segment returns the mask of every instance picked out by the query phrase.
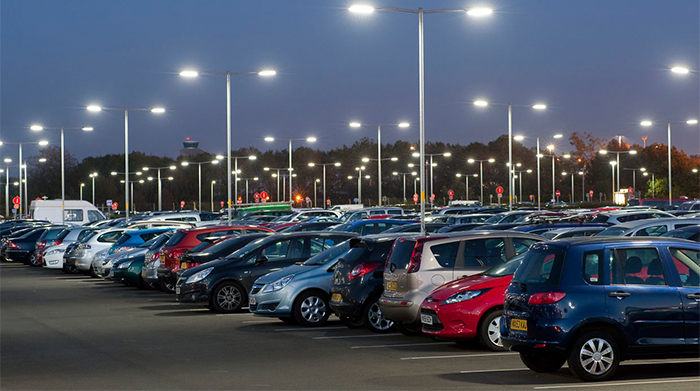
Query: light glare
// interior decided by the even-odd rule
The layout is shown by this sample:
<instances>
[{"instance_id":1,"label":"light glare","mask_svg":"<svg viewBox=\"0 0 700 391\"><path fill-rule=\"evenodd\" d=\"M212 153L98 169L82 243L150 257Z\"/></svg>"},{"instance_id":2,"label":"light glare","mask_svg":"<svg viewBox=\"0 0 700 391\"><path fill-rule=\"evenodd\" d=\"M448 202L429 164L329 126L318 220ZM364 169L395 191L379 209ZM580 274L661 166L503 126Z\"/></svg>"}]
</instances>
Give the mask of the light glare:
<instances>
[{"instance_id":1,"label":"light glare","mask_svg":"<svg viewBox=\"0 0 700 391\"><path fill-rule=\"evenodd\" d=\"M274 70L263 70L259 72L258 73L259 76L264 76L268 77L270 76L274 76L278 73Z\"/></svg>"},{"instance_id":2,"label":"light glare","mask_svg":"<svg viewBox=\"0 0 700 391\"><path fill-rule=\"evenodd\" d=\"M97 112L101 111L103 109L100 106L96 105L90 105L86 107L88 111Z\"/></svg>"},{"instance_id":3,"label":"light glare","mask_svg":"<svg viewBox=\"0 0 700 391\"><path fill-rule=\"evenodd\" d=\"M673 73L682 74L687 74L691 71L688 68L680 66L675 66L671 68L671 70Z\"/></svg>"},{"instance_id":4,"label":"light glare","mask_svg":"<svg viewBox=\"0 0 700 391\"><path fill-rule=\"evenodd\" d=\"M165 109L161 107L156 107L151 109L151 112L154 113L160 114L161 113L165 113Z\"/></svg>"},{"instance_id":5,"label":"light glare","mask_svg":"<svg viewBox=\"0 0 700 391\"><path fill-rule=\"evenodd\" d=\"M199 76L199 73L197 71L191 70L184 70L180 72L179 75L183 77L195 77Z\"/></svg>"},{"instance_id":6,"label":"light glare","mask_svg":"<svg viewBox=\"0 0 700 391\"><path fill-rule=\"evenodd\" d=\"M652 126L653 124L653 122L649 120L644 120L639 124L642 126Z\"/></svg>"},{"instance_id":7,"label":"light glare","mask_svg":"<svg viewBox=\"0 0 700 391\"><path fill-rule=\"evenodd\" d=\"M476 106L483 107L488 106L488 102L484 100L478 100L474 102L475 107Z\"/></svg>"},{"instance_id":8,"label":"light glare","mask_svg":"<svg viewBox=\"0 0 700 391\"><path fill-rule=\"evenodd\" d=\"M33 125L29 128L33 131L39 131L43 130L43 127L39 125Z\"/></svg>"},{"instance_id":9,"label":"light glare","mask_svg":"<svg viewBox=\"0 0 700 391\"><path fill-rule=\"evenodd\" d=\"M367 5L361 5L357 4L359 5L353 5L348 8L349 11L354 13L365 14L370 14L374 12L374 7Z\"/></svg>"},{"instance_id":10,"label":"light glare","mask_svg":"<svg viewBox=\"0 0 700 391\"><path fill-rule=\"evenodd\" d=\"M493 14L493 10L489 8L473 8L466 11L467 15L476 17L487 16Z\"/></svg>"}]
</instances>

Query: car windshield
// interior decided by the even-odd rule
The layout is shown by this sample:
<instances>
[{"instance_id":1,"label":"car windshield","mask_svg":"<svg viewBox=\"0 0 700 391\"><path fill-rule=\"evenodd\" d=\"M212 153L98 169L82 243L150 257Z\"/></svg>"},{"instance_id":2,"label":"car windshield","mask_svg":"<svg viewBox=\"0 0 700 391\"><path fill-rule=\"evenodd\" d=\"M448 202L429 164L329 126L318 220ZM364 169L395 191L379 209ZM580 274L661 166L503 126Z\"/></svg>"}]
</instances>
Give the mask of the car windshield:
<instances>
[{"instance_id":1,"label":"car windshield","mask_svg":"<svg viewBox=\"0 0 700 391\"><path fill-rule=\"evenodd\" d=\"M561 232L548 231L546 232L540 233L540 237L541 236L548 239L554 239L557 235L561 233Z\"/></svg>"},{"instance_id":2,"label":"car windshield","mask_svg":"<svg viewBox=\"0 0 700 391\"><path fill-rule=\"evenodd\" d=\"M499 222L505 215L506 214L500 213L498 214L496 214L484 221L485 224L495 224Z\"/></svg>"},{"instance_id":3,"label":"car windshield","mask_svg":"<svg viewBox=\"0 0 700 391\"><path fill-rule=\"evenodd\" d=\"M161 247L168 241L171 236L171 234L169 233L165 233L155 238L155 241L149 246L149 250L153 250L157 249Z\"/></svg>"},{"instance_id":4,"label":"car windshield","mask_svg":"<svg viewBox=\"0 0 700 391\"><path fill-rule=\"evenodd\" d=\"M350 240L347 240L333 247L327 249L318 254L304 262L303 264L307 266L314 266L326 264L339 258L344 254L350 250Z\"/></svg>"},{"instance_id":5,"label":"car windshield","mask_svg":"<svg viewBox=\"0 0 700 391\"><path fill-rule=\"evenodd\" d=\"M167 246L174 246L178 244L186 237L187 233L183 231L176 231L165 244Z\"/></svg>"},{"instance_id":6,"label":"car windshield","mask_svg":"<svg viewBox=\"0 0 700 391\"><path fill-rule=\"evenodd\" d=\"M629 229L622 227L609 227L595 234L595 236L622 236Z\"/></svg>"},{"instance_id":7,"label":"car windshield","mask_svg":"<svg viewBox=\"0 0 700 391\"><path fill-rule=\"evenodd\" d=\"M501 277L513 275L518 268L521 264L527 252L525 252L516 256L510 260L504 263L497 265L483 273L484 275L494 277Z\"/></svg>"},{"instance_id":8,"label":"car windshield","mask_svg":"<svg viewBox=\"0 0 700 391\"><path fill-rule=\"evenodd\" d=\"M692 229L673 230L663 234L660 236L668 237L684 239L691 239L698 235L698 231L700 230L700 226L697 226Z\"/></svg>"},{"instance_id":9,"label":"car windshield","mask_svg":"<svg viewBox=\"0 0 700 391\"><path fill-rule=\"evenodd\" d=\"M159 236L157 236L137 246L139 248L150 248L159 238Z\"/></svg>"},{"instance_id":10,"label":"car windshield","mask_svg":"<svg viewBox=\"0 0 700 391\"><path fill-rule=\"evenodd\" d=\"M123 244L132 238L131 234L125 232L115 243L114 246L119 246Z\"/></svg>"}]
</instances>

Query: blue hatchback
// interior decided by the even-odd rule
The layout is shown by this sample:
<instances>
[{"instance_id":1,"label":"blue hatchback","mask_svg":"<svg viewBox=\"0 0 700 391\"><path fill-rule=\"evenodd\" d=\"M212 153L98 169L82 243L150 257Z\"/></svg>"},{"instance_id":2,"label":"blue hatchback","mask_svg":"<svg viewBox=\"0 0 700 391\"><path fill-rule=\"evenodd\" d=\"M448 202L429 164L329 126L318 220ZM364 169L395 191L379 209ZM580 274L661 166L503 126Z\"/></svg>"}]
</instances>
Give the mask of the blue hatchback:
<instances>
[{"instance_id":1,"label":"blue hatchback","mask_svg":"<svg viewBox=\"0 0 700 391\"><path fill-rule=\"evenodd\" d=\"M621 360L644 358L667 358L699 355L700 321L700 243L685 240L666 238L608 238L575 239L537 243L530 248L505 294L504 314L501 320L501 331L504 347L519 352L524 365L537 372L555 372L566 362L573 373L584 381L605 380L613 376Z\"/></svg>"},{"instance_id":2,"label":"blue hatchback","mask_svg":"<svg viewBox=\"0 0 700 391\"><path fill-rule=\"evenodd\" d=\"M140 230L124 231L122 235L108 251L109 254L113 254L117 252L125 251L139 246L163 233L174 230L171 226L170 228L153 228Z\"/></svg>"}]
</instances>

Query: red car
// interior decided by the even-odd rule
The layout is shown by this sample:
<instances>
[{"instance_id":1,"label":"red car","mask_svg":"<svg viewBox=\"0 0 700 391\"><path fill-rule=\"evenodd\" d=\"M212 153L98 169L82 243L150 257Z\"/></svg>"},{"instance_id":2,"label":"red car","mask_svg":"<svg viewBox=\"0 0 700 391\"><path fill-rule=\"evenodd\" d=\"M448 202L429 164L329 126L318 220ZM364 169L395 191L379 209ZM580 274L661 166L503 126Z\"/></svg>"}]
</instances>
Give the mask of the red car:
<instances>
[{"instance_id":1,"label":"red car","mask_svg":"<svg viewBox=\"0 0 700 391\"><path fill-rule=\"evenodd\" d=\"M523 253L500 265L494 267L482 273L461 278L447 283L435 289L423 302L421 306L421 319L423 332L438 338L458 341L462 340L479 338L483 345L492 350L503 350L500 335L500 320L503 312L504 292L510 283L515 272L524 257Z\"/></svg>"},{"instance_id":2,"label":"red car","mask_svg":"<svg viewBox=\"0 0 700 391\"><path fill-rule=\"evenodd\" d=\"M223 237L231 235L237 235L255 232L272 232L271 230L263 227L253 226L216 226L209 227L186 229L180 229L176 231L160 250L159 257L161 262L158 268L158 277L161 288L166 292L173 293L180 265L180 256L188 250L200 244L203 240L217 236Z\"/></svg>"}]
</instances>

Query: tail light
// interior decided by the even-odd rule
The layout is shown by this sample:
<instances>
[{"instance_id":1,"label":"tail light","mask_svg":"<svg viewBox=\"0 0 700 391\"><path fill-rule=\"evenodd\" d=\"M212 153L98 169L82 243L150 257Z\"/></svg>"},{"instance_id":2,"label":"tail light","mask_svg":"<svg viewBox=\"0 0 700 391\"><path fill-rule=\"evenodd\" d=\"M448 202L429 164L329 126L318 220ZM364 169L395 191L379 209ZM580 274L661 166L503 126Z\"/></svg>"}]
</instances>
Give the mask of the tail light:
<instances>
[{"instance_id":1,"label":"tail light","mask_svg":"<svg viewBox=\"0 0 700 391\"><path fill-rule=\"evenodd\" d=\"M62 243L62 239L58 239L54 241L54 245L61 245Z\"/></svg>"},{"instance_id":2,"label":"tail light","mask_svg":"<svg viewBox=\"0 0 700 391\"><path fill-rule=\"evenodd\" d=\"M11 241L9 241L8 244L8 249L18 249L19 247Z\"/></svg>"},{"instance_id":3,"label":"tail light","mask_svg":"<svg viewBox=\"0 0 700 391\"><path fill-rule=\"evenodd\" d=\"M37 245L38 248L42 248L46 246L47 243L46 240L42 240L38 242Z\"/></svg>"},{"instance_id":4,"label":"tail light","mask_svg":"<svg viewBox=\"0 0 700 391\"><path fill-rule=\"evenodd\" d=\"M544 304L553 304L563 299L567 295L562 292L543 292L541 293L536 293L530 296L528 303L533 305Z\"/></svg>"},{"instance_id":5,"label":"tail light","mask_svg":"<svg viewBox=\"0 0 700 391\"><path fill-rule=\"evenodd\" d=\"M407 273L414 273L419 271L422 258L423 247L425 243L434 240L446 238L443 236L438 237L426 237L417 239L416 244L411 255L407 269Z\"/></svg>"},{"instance_id":6,"label":"tail light","mask_svg":"<svg viewBox=\"0 0 700 391\"><path fill-rule=\"evenodd\" d=\"M353 279L361 277L370 272L380 267L382 263L375 263L363 262L354 267L351 271L348 276L349 279Z\"/></svg>"}]
</instances>

